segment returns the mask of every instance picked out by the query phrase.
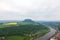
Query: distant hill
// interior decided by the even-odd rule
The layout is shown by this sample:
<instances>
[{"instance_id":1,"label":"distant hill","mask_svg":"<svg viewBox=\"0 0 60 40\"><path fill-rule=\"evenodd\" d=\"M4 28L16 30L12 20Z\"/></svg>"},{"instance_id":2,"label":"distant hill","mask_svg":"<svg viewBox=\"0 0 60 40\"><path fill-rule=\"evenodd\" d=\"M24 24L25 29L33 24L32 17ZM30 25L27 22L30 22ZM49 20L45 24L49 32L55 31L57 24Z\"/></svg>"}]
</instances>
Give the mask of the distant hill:
<instances>
[{"instance_id":1,"label":"distant hill","mask_svg":"<svg viewBox=\"0 0 60 40\"><path fill-rule=\"evenodd\" d=\"M22 22L34 22L34 21L30 19L26 19Z\"/></svg>"}]
</instances>

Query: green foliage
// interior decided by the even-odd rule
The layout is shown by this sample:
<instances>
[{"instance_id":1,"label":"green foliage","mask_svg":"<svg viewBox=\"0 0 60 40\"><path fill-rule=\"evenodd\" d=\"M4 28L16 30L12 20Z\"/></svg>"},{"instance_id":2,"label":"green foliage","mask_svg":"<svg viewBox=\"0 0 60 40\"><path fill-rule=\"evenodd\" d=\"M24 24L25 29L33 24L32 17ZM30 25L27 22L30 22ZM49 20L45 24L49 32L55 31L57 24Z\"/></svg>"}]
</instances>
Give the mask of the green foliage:
<instances>
[{"instance_id":1,"label":"green foliage","mask_svg":"<svg viewBox=\"0 0 60 40\"><path fill-rule=\"evenodd\" d=\"M24 40L24 37L20 36L8 36L6 40Z\"/></svg>"},{"instance_id":2,"label":"green foliage","mask_svg":"<svg viewBox=\"0 0 60 40\"><path fill-rule=\"evenodd\" d=\"M48 32L50 31L46 31L50 29L46 27L45 26L38 23L25 22L20 22L16 25L2 25L4 24L0 25L0 35L4 35L7 36L7 40L17 40L15 39L20 40L21 40L25 39L24 36L25 38L26 36L26 40L30 39L28 38L30 34L34 34L39 31L41 35L39 36L41 36L47 33ZM39 34L38 33L38 35L39 35ZM22 36L23 36L23 37L22 37Z\"/></svg>"}]
</instances>

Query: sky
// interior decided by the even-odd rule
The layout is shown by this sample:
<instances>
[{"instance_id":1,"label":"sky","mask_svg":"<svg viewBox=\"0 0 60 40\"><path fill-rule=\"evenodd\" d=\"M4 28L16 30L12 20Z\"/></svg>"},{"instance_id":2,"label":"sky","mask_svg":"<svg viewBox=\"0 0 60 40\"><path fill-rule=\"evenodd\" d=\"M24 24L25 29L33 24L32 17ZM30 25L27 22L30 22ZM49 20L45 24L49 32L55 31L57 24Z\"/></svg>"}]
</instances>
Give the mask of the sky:
<instances>
[{"instance_id":1,"label":"sky","mask_svg":"<svg viewBox=\"0 0 60 40\"><path fill-rule=\"evenodd\" d=\"M47 21L60 21L60 0L0 0L0 20L17 20L30 19L36 20Z\"/></svg>"}]
</instances>

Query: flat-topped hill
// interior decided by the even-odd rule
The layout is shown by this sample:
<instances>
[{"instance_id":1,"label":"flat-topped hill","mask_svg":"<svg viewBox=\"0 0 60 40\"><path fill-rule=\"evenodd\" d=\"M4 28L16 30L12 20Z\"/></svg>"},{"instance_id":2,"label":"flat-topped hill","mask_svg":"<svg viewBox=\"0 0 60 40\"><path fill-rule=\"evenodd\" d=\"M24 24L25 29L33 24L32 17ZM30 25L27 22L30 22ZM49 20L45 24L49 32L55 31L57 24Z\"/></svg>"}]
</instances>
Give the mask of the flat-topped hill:
<instances>
[{"instance_id":1,"label":"flat-topped hill","mask_svg":"<svg viewBox=\"0 0 60 40\"><path fill-rule=\"evenodd\" d=\"M30 19L26 19L22 22L34 22L34 21Z\"/></svg>"}]
</instances>

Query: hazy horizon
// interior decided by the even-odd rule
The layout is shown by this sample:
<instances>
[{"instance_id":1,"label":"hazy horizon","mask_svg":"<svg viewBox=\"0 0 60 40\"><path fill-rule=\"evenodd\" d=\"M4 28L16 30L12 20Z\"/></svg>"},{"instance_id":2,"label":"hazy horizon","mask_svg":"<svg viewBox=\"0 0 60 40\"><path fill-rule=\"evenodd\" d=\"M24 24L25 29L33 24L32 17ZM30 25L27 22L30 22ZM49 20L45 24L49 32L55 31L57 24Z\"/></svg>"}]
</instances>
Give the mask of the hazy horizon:
<instances>
[{"instance_id":1,"label":"hazy horizon","mask_svg":"<svg viewBox=\"0 0 60 40\"><path fill-rule=\"evenodd\" d=\"M60 0L0 0L0 20L19 20L30 19L35 20L48 21L60 21Z\"/></svg>"}]
</instances>

